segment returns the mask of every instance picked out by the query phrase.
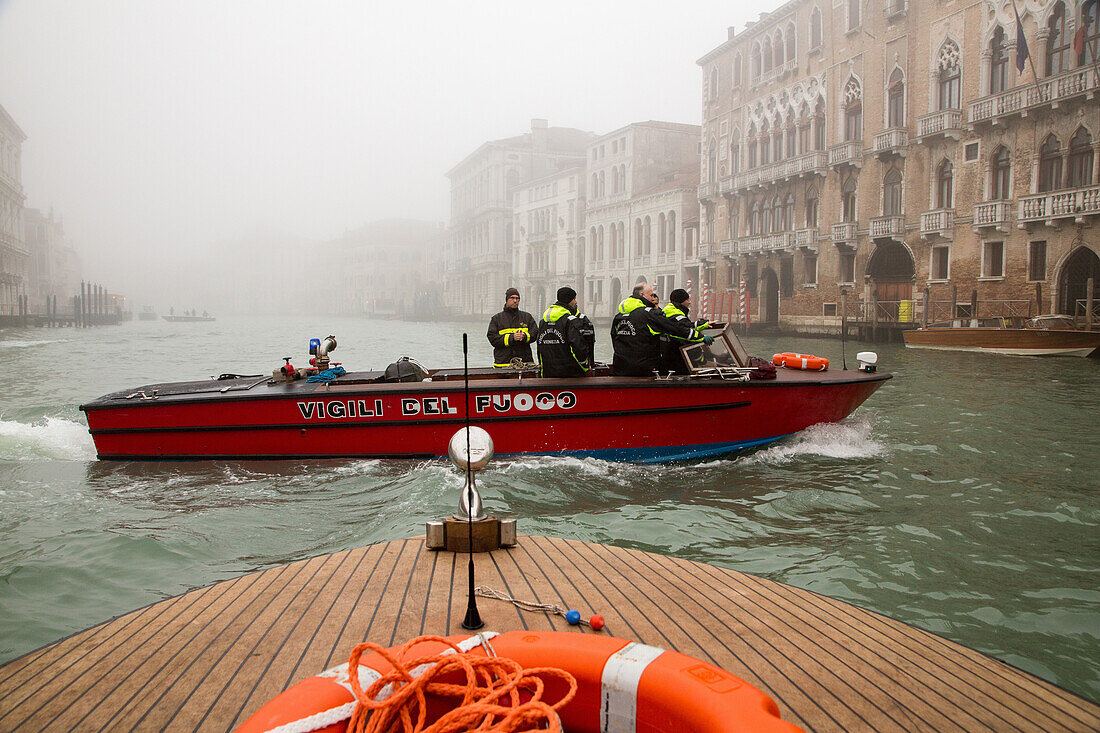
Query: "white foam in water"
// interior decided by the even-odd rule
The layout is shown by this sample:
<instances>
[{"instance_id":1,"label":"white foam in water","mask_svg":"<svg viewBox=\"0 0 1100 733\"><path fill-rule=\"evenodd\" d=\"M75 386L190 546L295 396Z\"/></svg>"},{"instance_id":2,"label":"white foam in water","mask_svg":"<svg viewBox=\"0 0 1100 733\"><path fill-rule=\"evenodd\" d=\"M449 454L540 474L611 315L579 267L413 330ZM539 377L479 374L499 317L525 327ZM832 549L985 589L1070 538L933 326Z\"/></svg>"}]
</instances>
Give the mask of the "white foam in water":
<instances>
[{"instance_id":1,"label":"white foam in water","mask_svg":"<svg viewBox=\"0 0 1100 733\"><path fill-rule=\"evenodd\" d=\"M335 473L342 475L366 475L376 473L381 465L381 461L376 459L369 459L367 460L358 460L348 464L335 467Z\"/></svg>"},{"instance_id":2,"label":"white foam in water","mask_svg":"<svg viewBox=\"0 0 1100 733\"><path fill-rule=\"evenodd\" d=\"M0 459L15 460L55 459L66 460L93 460L96 455L94 443L85 425L58 418L47 418L39 422L28 424L12 421L0 420Z\"/></svg>"},{"instance_id":3,"label":"white foam in water","mask_svg":"<svg viewBox=\"0 0 1100 733\"><path fill-rule=\"evenodd\" d=\"M31 341L15 340L0 341L0 348L20 348L44 345L46 344L66 342L66 339L53 339L51 340L35 340Z\"/></svg>"},{"instance_id":4,"label":"white foam in water","mask_svg":"<svg viewBox=\"0 0 1100 733\"><path fill-rule=\"evenodd\" d=\"M804 456L816 456L845 459L875 457L884 455L887 451L886 445L872 438L872 420L865 415L850 421L839 423L824 423L815 425L747 458L745 463L783 464Z\"/></svg>"}]
</instances>

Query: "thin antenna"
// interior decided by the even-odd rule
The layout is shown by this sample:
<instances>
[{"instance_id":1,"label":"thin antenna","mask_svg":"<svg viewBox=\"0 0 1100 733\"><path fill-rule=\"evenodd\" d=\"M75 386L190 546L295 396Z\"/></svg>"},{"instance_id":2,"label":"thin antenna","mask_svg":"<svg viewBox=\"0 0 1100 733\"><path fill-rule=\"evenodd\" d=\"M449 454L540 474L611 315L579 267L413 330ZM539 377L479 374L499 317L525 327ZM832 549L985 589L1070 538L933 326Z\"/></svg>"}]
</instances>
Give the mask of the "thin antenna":
<instances>
[{"instance_id":1,"label":"thin antenna","mask_svg":"<svg viewBox=\"0 0 1100 733\"><path fill-rule=\"evenodd\" d=\"M846 289L841 288L841 330L842 352L842 369L846 371L846 331L847 293Z\"/></svg>"},{"instance_id":2,"label":"thin antenna","mask_svg":"<svg viewBox=\"0 0 1100 733\"><path fill-rule=\"evenodd\" d=\"M473 555L473 533L472 529L473 511L473 473L471 465L472 461L470 443L469 377L468 372L468 335L463 332L464 380L466 451L466 487L467 495L469 556L468 573L468 602L466 615L461 625L468 630L474 630L482 628L484 624L479 614L476 602Z\"/></svg>"}]
</instances>

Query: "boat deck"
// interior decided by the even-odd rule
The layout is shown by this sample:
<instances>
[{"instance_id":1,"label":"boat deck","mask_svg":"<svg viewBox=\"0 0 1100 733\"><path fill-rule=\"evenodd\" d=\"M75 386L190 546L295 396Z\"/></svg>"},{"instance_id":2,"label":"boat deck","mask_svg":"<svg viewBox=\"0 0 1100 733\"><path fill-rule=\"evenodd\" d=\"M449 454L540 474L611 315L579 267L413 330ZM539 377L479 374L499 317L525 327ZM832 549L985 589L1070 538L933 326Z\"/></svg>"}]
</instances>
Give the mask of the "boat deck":
<instances>
[{"instance_id":1,"label":"boat deck","mask_svg":"<svg viewBox=\"0 0 1100 733\"><path fill-rule=\"evenodd\" d=\"M813 593L738 572L634 550L568 540L524 535L515 548L475 556L477 582L521 599L561 605L606 617L607 633L682 652L711 662L749 681L775 699L784 718L809 730L1094 731L1100 729L1100 707L1009 665L906 624ZM291 684L346 660L355 644L365 639L391 646L423 633L459 634L466 607L467 556L427 550L421 536L322 556L260 571L198 589L105 622L0 667L0 730L228 730ZM489 630L548 629L595 633L543 612L521 612L506 602L480 598L480 614Z\"/></svg>"}]
</instances>

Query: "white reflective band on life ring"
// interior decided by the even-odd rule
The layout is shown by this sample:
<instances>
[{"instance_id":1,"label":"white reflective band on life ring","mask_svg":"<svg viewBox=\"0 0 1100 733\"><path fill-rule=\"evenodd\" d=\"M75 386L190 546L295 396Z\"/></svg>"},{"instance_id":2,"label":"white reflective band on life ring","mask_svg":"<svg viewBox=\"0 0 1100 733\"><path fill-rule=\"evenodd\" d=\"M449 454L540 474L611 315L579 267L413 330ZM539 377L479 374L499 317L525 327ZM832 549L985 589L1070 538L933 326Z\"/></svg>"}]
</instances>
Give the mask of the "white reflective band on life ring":
<instances>
[{"instance_id":1,"label":"white reflective band on life ring","mask_svg":"<svg viewBox=\"0 0 1100 733\"><path fill-rule=\"evenodd\" d=\"M649 665L666 650L638 643L630 643L610 657L606 662L602 673L600 718L601 724L601 733L635 733L637 729L637 693L640 676Z\"/></svg>"}]
</instances>

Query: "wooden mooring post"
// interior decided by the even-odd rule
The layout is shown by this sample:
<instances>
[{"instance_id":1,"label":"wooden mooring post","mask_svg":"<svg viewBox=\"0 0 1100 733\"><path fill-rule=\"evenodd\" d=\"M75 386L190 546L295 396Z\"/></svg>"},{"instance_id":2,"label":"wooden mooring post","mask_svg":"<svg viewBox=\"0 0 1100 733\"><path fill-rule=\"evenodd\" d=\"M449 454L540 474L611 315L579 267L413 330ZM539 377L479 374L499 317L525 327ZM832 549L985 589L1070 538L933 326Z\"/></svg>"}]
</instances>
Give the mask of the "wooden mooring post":
<instances>
[{"instance_id":1,"label":"wooden mooring post","mask_svg":"<svg viewBox=\"0 0 1100 733\"><path fill-rule=\"evenodd\" d=\"M1087 281L1086 290L1086 301L1085 328L1092 331L1094 305L1095 301L1094 296L1094 287L1095 281L1091 276Z\"/></svg>"}]
</instances>

